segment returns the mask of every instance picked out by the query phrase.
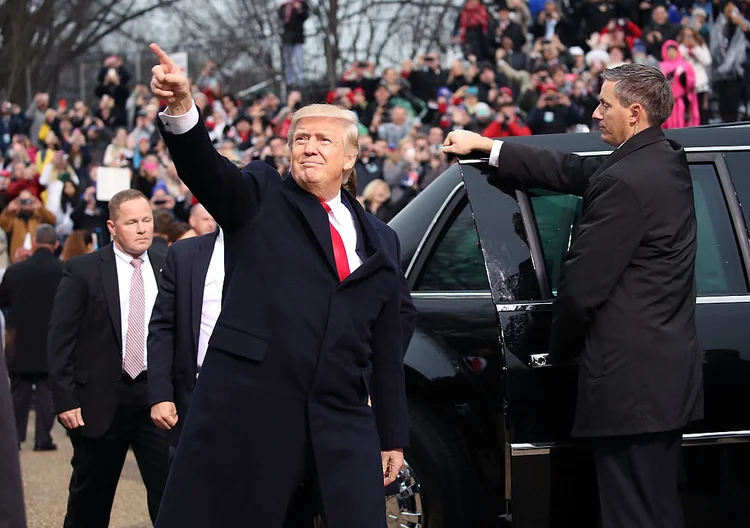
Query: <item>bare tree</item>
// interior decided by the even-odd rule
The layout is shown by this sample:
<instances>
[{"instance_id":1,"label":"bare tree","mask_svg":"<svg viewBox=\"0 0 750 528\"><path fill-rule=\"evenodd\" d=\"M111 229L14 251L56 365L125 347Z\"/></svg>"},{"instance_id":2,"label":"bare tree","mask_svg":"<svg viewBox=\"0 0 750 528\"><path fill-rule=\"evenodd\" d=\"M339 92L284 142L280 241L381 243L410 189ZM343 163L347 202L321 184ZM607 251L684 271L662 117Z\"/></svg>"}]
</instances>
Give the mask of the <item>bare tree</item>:
<instances>
[{"instance_id":1,"label":"bare tree","mask_svg":"<svg viewBox=\"0 0 750 528\"><path fill-rule=\"evenodd\" d=\"M399 64L404 58L410 58L429 49L444 51L450 46L455 19L463 2L462 0L353 0L310 0L313 22L308 31L308 41L323 39L322 46L307 46L308 50L322 50L323 54L312 54L309 64L324 64L326 81L330 88L334 88L342 70L357 60L370 60L377 66L387 66Z\"/></svg>"},{"instance_id":2,"label":"bare tree","mask_svg":"<svg viewBox=\"0 0 750 528\"><path fill-rule=\"evenodd\" d=\"M19 101L25 99L25 85L28 79L33 87L44 87L44 91L54 91L61 69L89 51L106 37L117 31L129 22L137 20L158 9L173 5L179 0L71 0L64 2L53 0L5 0L0 2L0 85L8 98Z\"/></svg>"}]
</instances>

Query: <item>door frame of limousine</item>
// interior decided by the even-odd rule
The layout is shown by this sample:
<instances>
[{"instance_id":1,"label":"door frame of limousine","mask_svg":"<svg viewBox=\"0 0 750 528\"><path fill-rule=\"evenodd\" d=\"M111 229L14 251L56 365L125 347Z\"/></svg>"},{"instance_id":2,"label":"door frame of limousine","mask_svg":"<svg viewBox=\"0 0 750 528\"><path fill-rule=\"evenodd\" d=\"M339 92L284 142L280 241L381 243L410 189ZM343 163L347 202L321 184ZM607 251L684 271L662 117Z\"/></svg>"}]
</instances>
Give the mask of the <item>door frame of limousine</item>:
<instances>
[{"instance_id":1,"label":"door frame of limousine","mask_svg":"<svg viewBox=\"0 0 750 528\"><path fill-rule=\"evenodd\" d=\"M501 294L502 285L492 278L492 263L497 260L500 246L492 243L495 212L491 206L492 192L503 192L486 182L487 173L496 170L488 166L485 160L473 159L460 162L480 166L484 177L464 178L486 263L501 333L505 378L506 499L514 526L563 526L573 521L581 527L594 524L597 506L596 488L590 451L584 442L570 438L568 433L572 424L576 392L577 364L553 365L547 364L546 345L538 334L546 334L551 322L552 295L535 217L525 189L517 188L517 199L523 217L529 249L533 261L542 299L535 300L504 301ZM750 150L750 147L687 148L689 163L714 165L730 218L746 279L750 274L750 244L744 219L722 151ZM723 430L708 430L699 426L688 431L683 437L683 446L716 446L744 444L742 457L750 453L750 418L744 424ZM750 293L698 297L698 318L718 318L733 311L733 319L746 315L750 321ZM607 155L610 151L581 152L582 157ZM750 360L750 351L742 350L745 361ZM710 310L718 313L705 315Z\"/></svg>"}]
</instances>

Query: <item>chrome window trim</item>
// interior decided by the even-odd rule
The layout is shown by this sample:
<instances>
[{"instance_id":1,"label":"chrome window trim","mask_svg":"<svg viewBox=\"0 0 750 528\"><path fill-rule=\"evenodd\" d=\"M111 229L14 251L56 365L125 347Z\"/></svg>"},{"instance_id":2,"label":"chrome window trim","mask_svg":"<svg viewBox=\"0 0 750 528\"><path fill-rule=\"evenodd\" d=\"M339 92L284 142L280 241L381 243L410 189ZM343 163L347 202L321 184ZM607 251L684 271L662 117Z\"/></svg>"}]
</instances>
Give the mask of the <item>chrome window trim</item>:
<instances>
[{"instance_id":1,"label":"chrome window trim","mask_svg":"<svg viewBox=\"0 0 750 528\"><path fill-rule=\"evenodd\" d=\"M411 294L412 298L433 299L484 299L491 300L492 298L490 291L412 291Z\"/></svg>"},{"instance_id":2,"label":"chrome window trim","mask_svg":"<svg viewBox=\"0 0 750 528\"><path fill-rule=\"evenodd\" d=\"M750 430L741 430L737 431L710 432L682 434L682 445L686 447L709 445L734 444L741 443L750 443ZM554 449L558 449L578 444L568 444L558 445L554 443L541 443L537 444L529 443L510 443L511 457L547 455Z\"/></svg>"},{"instance_id":3,"label":"chrome window trim","mask_svg":"<svg viewBox=\"0 0 750 528\"><path fill-rule=\"evenodd\" d=\"M405 272L405 276L409 278L414 265L435 226L441 217L444 211L456 194L464 185L463 181L462 181L456 185L444 201L431 221L416 250Z\"/></svg>"},{"instance_id":4,"label":"chrome window trim","mask_svg":"<svg viewBox=\"0 0 750 528\"><path fill-rule=\"evenodd\" d=\"M735 146L722 146L700 147L685 147L684 149L686 153L717 152L733 152L750 150L750 145L739 145ZM605 156L611 154L614 150L587 151L580 151L574 152L574 154L585 157L594 156Z\"/></svg>"},{"instance_id":5,"label":"chrome window trim","mask_svg":"<svg viewBox=\"0 0 750 528\"><path fill-rule=\"evenodd\" d=\"M718 304L741 303L750 303L750 294L735 294L737 295L713 296L698 296L696 300L696 304Z\"/></svg>"},{"instance_id":6,"label":"chrome window trim","mask_svg":"<svg viewBox=\"0 0 750 528\"><path fill-rule=\"evenodd\" d=\"M412 298L433 299L457 299L461 298L484 299L492 299L490 291L411 291ZM525 301L514 303L501 303L496 305L498 312L532 311L544 309L551 307L553 303L552 299L542 301ZM743 303L750 303L750 294L737 294L735 295L717 295L699 296L695 299L697 304L720 304Z\"/></svg>"}]
</instances>

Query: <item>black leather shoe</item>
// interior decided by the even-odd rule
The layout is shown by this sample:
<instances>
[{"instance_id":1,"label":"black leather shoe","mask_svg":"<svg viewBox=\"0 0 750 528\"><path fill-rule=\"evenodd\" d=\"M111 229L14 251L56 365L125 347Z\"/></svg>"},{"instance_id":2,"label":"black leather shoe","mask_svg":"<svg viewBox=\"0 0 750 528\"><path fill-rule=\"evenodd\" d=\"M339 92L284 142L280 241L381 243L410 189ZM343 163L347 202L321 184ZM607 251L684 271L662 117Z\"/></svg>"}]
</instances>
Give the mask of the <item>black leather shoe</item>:
<instances>
[{"instance_id":1,"label":"black leather shoe","mask_svg":"<svg viewBox=\"0 0 750 528\"><path fill-rule=\"evenodd\" d=\"M48 445L35 445L33 450L36 451L54 451L58 449L57 445L53 443L52 443Z\"/></svg>"}]
</instances>

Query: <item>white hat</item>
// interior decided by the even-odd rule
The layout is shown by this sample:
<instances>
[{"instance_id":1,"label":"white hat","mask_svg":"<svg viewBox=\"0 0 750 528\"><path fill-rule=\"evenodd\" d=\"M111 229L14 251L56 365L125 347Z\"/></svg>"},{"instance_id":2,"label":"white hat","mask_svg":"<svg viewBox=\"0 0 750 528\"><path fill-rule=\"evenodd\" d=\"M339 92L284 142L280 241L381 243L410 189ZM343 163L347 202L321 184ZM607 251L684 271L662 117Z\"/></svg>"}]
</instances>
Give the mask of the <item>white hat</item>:
<instances>
[{"instance_id":1,"label":"white hat","mask_svg":"<svg viewBox=\"0 0 750 528\"><path fill-rule=\"evenodd\" d=\"M599 61L603 62L605 66L609 63L610 59L609 54L604 50L599 49L595 49L588 52L585 57L586 66L591 67L594 62Z\"/></svg>"},{"instance_id":2,"label":"white hat","mask_svg":"<svg viewBox=\"0 0 750 528\"><path fill-rule=\"evenodd\" d=\"M569 50L570 55L575 56L580 56L584 55L584 50L579 46L572 46Z\"/></svg>"}]
</instances>

